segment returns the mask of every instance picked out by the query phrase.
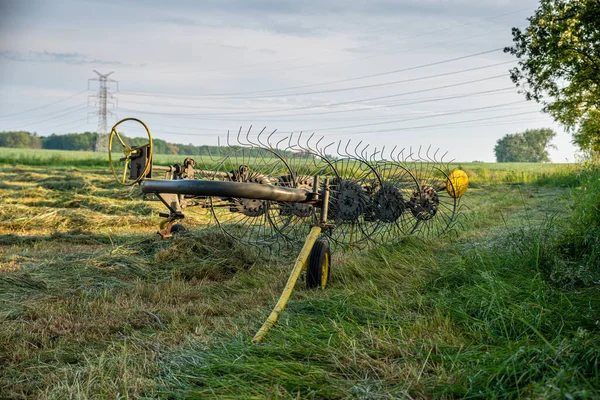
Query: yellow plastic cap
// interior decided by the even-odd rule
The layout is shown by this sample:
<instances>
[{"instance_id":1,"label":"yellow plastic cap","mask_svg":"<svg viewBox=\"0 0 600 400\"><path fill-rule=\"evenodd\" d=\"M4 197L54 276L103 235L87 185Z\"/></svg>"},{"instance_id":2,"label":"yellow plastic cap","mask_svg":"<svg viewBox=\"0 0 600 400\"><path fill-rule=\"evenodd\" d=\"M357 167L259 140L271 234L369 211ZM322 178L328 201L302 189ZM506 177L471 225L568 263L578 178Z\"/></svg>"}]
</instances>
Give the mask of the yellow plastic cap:
<instances>
[{"instance_id":1,"label":"yellow plastic cap","mask_svg":"<svg viewBox=\"0 0 600 400\"><path fill-rule=\"evenodd\" d=\"M454 198L459 198L463 196L466 192L468 188L468 176L463 170L455 169L449 176L446 183L446 189L449 195Z\"/></svg>"}]
</instances>

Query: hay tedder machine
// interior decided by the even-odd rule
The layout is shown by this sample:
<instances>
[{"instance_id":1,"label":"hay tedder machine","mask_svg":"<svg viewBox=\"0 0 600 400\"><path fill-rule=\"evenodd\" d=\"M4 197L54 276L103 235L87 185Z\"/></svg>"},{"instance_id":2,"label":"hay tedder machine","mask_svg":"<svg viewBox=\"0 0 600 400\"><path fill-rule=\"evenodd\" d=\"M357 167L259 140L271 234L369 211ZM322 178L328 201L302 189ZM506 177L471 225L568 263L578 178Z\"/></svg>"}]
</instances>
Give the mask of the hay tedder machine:
<instances>
[{"instance_id":1,"label":"hay tedder machine","mask_svg":"<svg viewBox=\"0 0 600 400\"><path fill-rule=\"evenodd\" d=\"M252 134L250 130L227 136L227 146L221 147L220 153L197 161L187 157L181 164L166 166L153 165L153 145L150 130L142 121L127 117L113 126L109 139L109 161L114 176L121 185L139 185L143 193L156 196L166 207L159 233L164 239L185 229L181 223L188 208L195 207L208 209L219 228L227 235L238 241L268 249L297 245L302 247L282 296L254 340L261 341L287 303L298 277L306 270L306 286L313 288L325 288L331 272L330 244L335 249L361 248L370 244L391 245L410 235L426 239L435 238L453 229L460 212L460 200L467 190L468 179L463 170L451 170L440 151L428 149L371 149L364 143L322 143L325 138L305 137L300 134L274 139L276 132ZM127 121L139 122L148 136L142 143L132 147L118 131L119 125Z\"/></svg>"}]
</instances>

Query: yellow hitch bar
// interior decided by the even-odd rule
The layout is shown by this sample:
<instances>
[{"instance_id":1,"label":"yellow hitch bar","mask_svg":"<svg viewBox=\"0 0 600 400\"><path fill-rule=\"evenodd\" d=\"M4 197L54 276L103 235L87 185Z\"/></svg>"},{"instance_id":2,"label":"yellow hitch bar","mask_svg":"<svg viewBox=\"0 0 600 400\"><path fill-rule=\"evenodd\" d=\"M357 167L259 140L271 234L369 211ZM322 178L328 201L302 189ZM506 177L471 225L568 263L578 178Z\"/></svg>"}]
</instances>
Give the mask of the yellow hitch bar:
<instances>
[{"instance_id":1,"label":"yellow hitch bar","mask_svg":"<svg viewBox=\"0 0 600 400\"><path fill-rule=\"evenodd\" d=\"M258 343L262 342L265 336L274 325L278 319L279 315L285 307L290 297L301 272L306 268L308 258L315 243L322 231L321 226L313 226L305 241L304 245L297 258L294 266L283 291L277 303L268 317L252 340L253 343Z\"/></svg>"}]
</instances>

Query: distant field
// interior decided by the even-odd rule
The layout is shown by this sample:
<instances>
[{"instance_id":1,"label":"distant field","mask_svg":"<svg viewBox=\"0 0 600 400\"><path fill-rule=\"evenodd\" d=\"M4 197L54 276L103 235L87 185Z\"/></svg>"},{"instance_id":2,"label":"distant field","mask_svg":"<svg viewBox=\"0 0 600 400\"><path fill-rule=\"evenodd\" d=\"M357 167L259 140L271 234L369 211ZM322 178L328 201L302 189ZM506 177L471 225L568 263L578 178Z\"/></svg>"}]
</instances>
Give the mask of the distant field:
<instances>
[{"instance_id":1,"label":"distant field","mask_svg":"<svg viewBox=\"0 0 600 400\"><path fill-rule=\"evenodd\" d=\"M0 147L0 164L22 165L33 166L56 166L93 167L103 167L108 168L108 153L100 152L73 151L38 149L22 149L4 148ZM181 163L185 158L185 156L159 154L154 156L155 163L162 164L166 164ZM203 157L193 157L199 161Z\"/></svg>"},{"instance_id":2,"label":"distant field","mask_svg":"<svg viewBox=\"0 0 600 400\"><path fill-rule=\"evenodd\" d=\"M578 164L505 163L486 163L454 162L450 167L464 169L469 176L471 183L475 185L487 183L526 183L543 182L550 179L554 185L560 179L565 186L571 183L573 175L579 168ZM52 166L59 167L96 168L109 168L107 153L101 153L78 151L70 151L35 149L16 149L0 147L0 165ZM154 156L154 164L168 165L182 162L187 156L158 154ZM192 156L199 164L209 167L216 165L219 158L211 159L210 157Z\"/></svg>"}]
</instances>

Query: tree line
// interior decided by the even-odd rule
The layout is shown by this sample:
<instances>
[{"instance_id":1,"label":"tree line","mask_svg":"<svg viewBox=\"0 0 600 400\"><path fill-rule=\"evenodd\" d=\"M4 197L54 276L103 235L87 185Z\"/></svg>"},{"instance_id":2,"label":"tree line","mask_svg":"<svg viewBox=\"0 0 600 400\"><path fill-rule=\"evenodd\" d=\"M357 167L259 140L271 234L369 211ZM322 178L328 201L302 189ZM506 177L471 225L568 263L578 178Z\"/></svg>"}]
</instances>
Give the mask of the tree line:
<instances>
[{"instance_id":1,"label":"tree line","mask_svg":"<svg viewBox=\"0 0 600 400\"><path fill-rule=\"evenodd\" d=\"M96 143L98 139L98 134L94 132L75 133L61 134L62 135L53 134L49 136L39 136L35 133L24 131L4 131L0 133L0 147L42 149L81 151L94 151ZM239 146L225 147L220 148L216 146L185 144L176 144L167 142L161 139L153 139L153 154L166 154L190 156L203 156L229 154L239 149ZM147 138L130 138L120 134L126 144L132 147L142 145L148 142ZM244 153L248 156L253 156L258 157L265 154L266 150L260 149L246 149ZM295 157L302 156L301 153L294 153ZM283 152L289 156L292 152Z\"/></svg>"},{"instance_id":2,"label":"tree line","mask_svg":"<svg viewBox=\"0 0 600 400\"><path fill-rule=\"evenodd\" d=\"M94 132L75 133L61 134L62 135L53 134L49 136L39 136L35 133L24 131L5 131L0 133L0 147L43 149L81 151L93 151L98 138L98 134ZM155 154L194 155L204 155L215 154L216 146L197 146L190 144L186 145L182 144L173 144L160 139L153 139L153 150ZM125 138L129 145L135 146L147 143L147 139L141 138Z\"/></svg>"}]
</instances>

